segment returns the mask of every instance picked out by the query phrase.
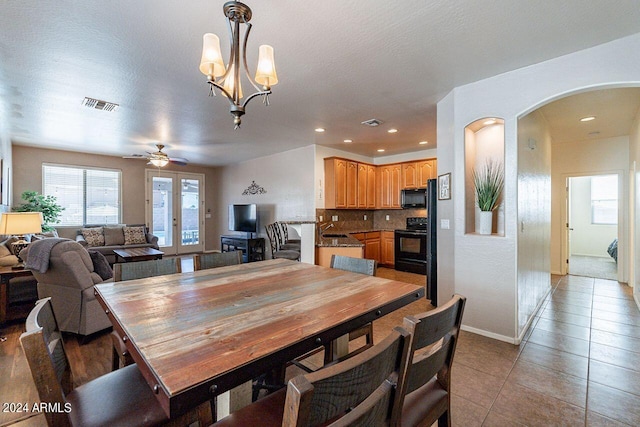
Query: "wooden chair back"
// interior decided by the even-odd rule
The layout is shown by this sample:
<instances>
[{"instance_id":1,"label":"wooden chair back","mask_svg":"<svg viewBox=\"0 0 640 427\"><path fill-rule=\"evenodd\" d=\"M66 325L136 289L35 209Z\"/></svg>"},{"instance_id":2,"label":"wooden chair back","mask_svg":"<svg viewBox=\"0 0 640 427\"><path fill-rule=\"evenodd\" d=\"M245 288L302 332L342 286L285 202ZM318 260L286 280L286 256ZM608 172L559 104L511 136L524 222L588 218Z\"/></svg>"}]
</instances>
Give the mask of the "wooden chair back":
<instances>
[{"instance_id":1,"label":"wooden chair back","mask_svg":"<svg viewBox=\"0 0 640 427\"><path fill-rule=\"evenodd\" d=\"M28 316L26 323L26 332L19 337L38 392L41 402L57 404L61 411L44 411L48 426L70 426L70 421L65 411L65 394L72 390L72 377L69 362L64 347L62 337L52 310L51 297L37 301L35 307Z\"/></svg>"},{"instance_id":2,"label":"wooden chair back","mask_svg":"<svg viewBox=\"0 0 640 427\"><path fill-rule=\"evenodd\" d=\"M288 385L282 427L323 425L329 421L333 422L332 426L353 426L396 425L401 411L401 397L403 390L410 335L402 328L396 327L386 339L364 352L345 361L310 374L301 375L289 381Z\"/></svg>"},{"instance_id":3,"label":"wooden chair back","mask_svg":"<svg viewBox=\"0 0 640 427\"><path fill-rule=\"evenodd\" d=\"M357 258L339 255L332 255L330 267L336 269L375 276L377 269L377 263L375 260L362 258Z\"/></svg>"},{"instance_id":4,"label":"wooden chair back","mask_svg":"<svg viewBox=\"0 0 640 427\"><path fill-rule=\"evenodd\" d=\"M164 275L177 273L181 273L181 265L180 258L166 258L164 259L114 264L114 281L118 282L119 281L131 280Z\"/></svg>"},{"instance_id":5,"label":"wooden chair back","mask_svg":"<svg viewBox=\"0 0 640 427\"><path fill-rule=\"evenodd\" d=\"M440 394L443 389L446 393L446 401L439 399L426 399L423 395L420 400L435 403L431 409L424 403L417 412L421 413L420 417L426 425L430 425L444 415L444 424L450 423L449 411L450 401L451 369L459 334L466 298L460 295L455 295L447 303L433 310L414 316L409 316L404 319L404 327L411 335L411 345L406 375L405 394L410 394L429 382L433 380L437 381L439 389L433 391ZM416 405L411 405L413 411Z\"/></svg>"},{"instance_id":6,"label":"wooden chair back","mask_svg":"<svg viewBox=\"0 0 640 427\"><path fill-rule=\"evenodd\" d=\"M197 254L193 256L194 270L196 271L206 269L241 264L242 262L242 251L238 249L238 251L215 253Z\"/></svg>"}]
</instances>

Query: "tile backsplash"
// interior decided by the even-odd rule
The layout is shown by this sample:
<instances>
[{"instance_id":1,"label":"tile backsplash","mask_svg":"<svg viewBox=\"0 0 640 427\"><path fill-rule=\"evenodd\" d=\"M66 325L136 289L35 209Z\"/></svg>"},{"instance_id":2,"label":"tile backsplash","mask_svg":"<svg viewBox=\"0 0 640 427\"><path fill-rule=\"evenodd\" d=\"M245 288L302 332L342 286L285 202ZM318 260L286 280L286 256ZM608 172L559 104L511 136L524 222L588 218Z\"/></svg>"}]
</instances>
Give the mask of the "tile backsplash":
<instances>
[{"instance_id":1,"label":"tile backsplash","mask_svg":"<svg viewBox=\"0 0 640 427\"><path fill-rule=\"evenodd\" d=\"M406 226L406 217L418 217L426 215L426 209L404 209L382 210L359 210L337 209L316 209L316 219L322 223L334 223L334 229L343 231L362 230L385 230L404 229ZM338 217L337 221L333 221L331 217Z\"/></svg>"}]
</instances>

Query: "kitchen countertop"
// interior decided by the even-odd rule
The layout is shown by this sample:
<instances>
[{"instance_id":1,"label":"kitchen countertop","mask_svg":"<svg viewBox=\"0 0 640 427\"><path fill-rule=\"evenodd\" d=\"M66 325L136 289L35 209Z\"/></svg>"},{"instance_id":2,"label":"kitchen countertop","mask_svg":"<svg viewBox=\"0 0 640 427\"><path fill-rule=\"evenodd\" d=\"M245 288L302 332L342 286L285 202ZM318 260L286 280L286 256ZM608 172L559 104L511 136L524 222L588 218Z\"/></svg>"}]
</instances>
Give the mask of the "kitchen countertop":
<instances>
[{"instance_id":1,"label":"kitchen countertop","mask_svg":"<svg viewBox=\"0 0 640 427\"><path fill-rule=\"evenodd\" d=\"M316 238L316 247L361 247L365 245L358 240L350 235L352 234L385 231L394 231L387 229L379 229L357 230L335 230L332 228L324 232L325 236ZM333 235L337 235L339 234L344 234L348 237L330 237Z\"/></svg>"}]
</instances>

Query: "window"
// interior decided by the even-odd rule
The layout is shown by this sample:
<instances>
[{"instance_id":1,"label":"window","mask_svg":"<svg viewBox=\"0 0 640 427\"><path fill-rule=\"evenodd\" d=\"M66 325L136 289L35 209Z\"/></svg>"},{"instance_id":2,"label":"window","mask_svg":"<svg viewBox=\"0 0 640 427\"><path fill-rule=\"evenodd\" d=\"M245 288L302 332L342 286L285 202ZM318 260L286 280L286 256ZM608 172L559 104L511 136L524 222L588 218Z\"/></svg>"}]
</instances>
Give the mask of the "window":
<instances>
[{"instance_id":1,"label":"window","mask_svg":"<svg viewBox=\"0 0 640 427\"><path fill-rule=\"evenodd\" d=\"M58 225L63 226L77 226L87 224L117 224L121 222L120 194L121 171L104 169L83 168L44 164L43 169L43 194L55 196L59 204L65 208L60 217L61 221Z\"/></svg>"},{"instance_id":2,"label":"window","mask_svg":"<svg viewBox=\"0 0 640 427\"><path fill-rule=\"evenodd\" d=\"M592 224L609 225L616 225L618 220L618 175L604 175L602 176L595 176L591 177L591 202Z\"/></svg>"}]
</instances>

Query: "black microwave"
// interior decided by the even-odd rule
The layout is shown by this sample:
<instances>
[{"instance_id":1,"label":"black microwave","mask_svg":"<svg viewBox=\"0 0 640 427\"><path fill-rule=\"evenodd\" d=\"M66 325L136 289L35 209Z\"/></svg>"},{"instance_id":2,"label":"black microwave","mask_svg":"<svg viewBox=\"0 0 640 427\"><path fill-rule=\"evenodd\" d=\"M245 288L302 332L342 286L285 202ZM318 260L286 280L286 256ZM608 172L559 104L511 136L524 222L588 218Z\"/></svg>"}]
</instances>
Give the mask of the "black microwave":
<instances>
[{"instance_id":1,"label":"black microwave","mask_svg":"<svg viewBox=\"0 0 640 427\"><path fill-rule=\"evenodd\" d=\"M401 204L402 208L426 208L426 188L419 188L417 189L405 189L401 190Z\"/></svg>"}]
</instances>

